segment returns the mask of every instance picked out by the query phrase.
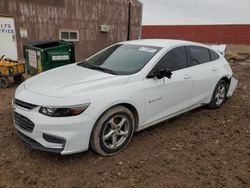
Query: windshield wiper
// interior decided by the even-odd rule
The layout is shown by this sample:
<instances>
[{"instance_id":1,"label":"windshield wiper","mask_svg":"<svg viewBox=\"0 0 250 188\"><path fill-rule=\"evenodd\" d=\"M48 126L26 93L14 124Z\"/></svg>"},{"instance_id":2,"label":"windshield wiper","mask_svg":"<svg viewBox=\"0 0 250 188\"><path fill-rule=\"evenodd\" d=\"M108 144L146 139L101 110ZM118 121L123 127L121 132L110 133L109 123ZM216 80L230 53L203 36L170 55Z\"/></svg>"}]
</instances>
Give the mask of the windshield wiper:
<instances>
[{"instance_id":1,"label":"windshield wiper","mask_svg":"<svg viewBox=\"0 0 250 188\"><path fill-rule=\"evenodd\" d=\"M99 70L107 73L114 74L116 75L117 73L112 70L106 68L95 66L91 67L89 67L90 69Z\"/></svg>"},{"instance_id":2,"label":"windshield wiper","mask_svg":"<svg viewBox=\"0 0 250 188\"><path fill-rule=\"evenodd\" d=\"M93 70L97 70L108 73L116 75L117 73L112 70L106 68L95 66L94 66L90 64L86 61L84 61L77 64L77 65L88 68Z\"/></svg>"}]
</instances>

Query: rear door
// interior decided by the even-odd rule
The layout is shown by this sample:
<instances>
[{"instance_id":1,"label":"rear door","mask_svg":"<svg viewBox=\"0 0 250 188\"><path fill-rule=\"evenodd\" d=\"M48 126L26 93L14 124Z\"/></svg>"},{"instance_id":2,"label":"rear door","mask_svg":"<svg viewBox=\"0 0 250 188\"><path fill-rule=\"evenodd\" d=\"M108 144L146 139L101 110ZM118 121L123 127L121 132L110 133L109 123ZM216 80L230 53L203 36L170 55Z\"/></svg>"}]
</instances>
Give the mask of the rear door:
<instances>
[{"instance_id":1,"label":"rear door","mask_svg":"<svg viewBox=\"0 0 250 188\"><path fill-rule=\"evenodd\" d=\"M193 106L209 102L212 93L217 82L219 78L218 71L218 61L219 57L216 53L212 51L207 48L198 46L188 46L187 48L188 56L190 64L190 69L192 76L193 84L192 95L190 104Z\"/></svg>"}]
</instances>

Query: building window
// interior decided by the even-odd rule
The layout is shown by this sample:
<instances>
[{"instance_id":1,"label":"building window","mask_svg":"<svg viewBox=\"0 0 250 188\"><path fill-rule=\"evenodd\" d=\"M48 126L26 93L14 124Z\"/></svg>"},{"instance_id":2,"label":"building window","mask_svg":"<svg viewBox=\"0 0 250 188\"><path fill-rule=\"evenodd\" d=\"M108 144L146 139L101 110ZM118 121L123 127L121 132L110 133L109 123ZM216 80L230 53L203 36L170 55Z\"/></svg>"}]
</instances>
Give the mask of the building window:
<instances>
[{"instance_id":1,"label":"building window","mask_svg":"<svg viewBox=\"0 0 250 188\"><path fill-rule=\"evenodd\" d=\"M79 41L79 31L77 30L67 30L63 29L59 31L59 38L60 40L69 41Z\"/></svg>"}]
</instances>

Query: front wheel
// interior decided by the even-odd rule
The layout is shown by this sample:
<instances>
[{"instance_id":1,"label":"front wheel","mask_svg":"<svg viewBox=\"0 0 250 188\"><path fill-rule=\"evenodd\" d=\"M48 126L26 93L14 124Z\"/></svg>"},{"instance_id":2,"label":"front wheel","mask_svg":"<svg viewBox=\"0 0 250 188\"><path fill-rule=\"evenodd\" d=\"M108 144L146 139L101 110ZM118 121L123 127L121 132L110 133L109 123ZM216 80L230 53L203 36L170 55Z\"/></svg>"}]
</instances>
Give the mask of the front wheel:
<instances>
[{"instance_id":1,"label":"front wheel","mask_svg":"<svg viewBox=\"0 0 250 188\"><path fill-rule=\"evenodd\" d=\"M101 155L106 156L112 155L117 153L124 149L128 144L131 139L134 132L135 124L134 116L133 115L130 110L129 110L123 106L116 106L106 111L99 119L93 129L90 142L92 149Z\"/></svg>"},{"instance_id":2,"label":"front wheel","mask_svg":"<svg viewBox=\"0 0 250 188\"><path fill-rule=\"evenodd\" d=\"M209 104L207 105L212 109L218 108L222 105L226 99L227 88L228 88L227 84L224 80L220 80L217 84L213 93L213 94L212 98Z\"/></svg>"}]
</instances>

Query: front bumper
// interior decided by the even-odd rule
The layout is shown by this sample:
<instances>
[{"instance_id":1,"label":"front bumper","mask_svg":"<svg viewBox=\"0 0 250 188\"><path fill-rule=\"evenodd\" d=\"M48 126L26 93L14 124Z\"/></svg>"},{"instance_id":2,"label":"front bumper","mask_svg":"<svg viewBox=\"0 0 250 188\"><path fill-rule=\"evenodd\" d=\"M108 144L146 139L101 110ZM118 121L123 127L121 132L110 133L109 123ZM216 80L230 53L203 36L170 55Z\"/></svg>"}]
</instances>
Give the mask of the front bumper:
<instances>
[{"instance_id":1,"label":"front bumper","mask_svg":"<svg viewBox=\"0 0 250 188\"><path fill-rule=\"evenodd\" d=\"M88 150L90 137L93 125L94 125L94 120L90 117L83 113L77 116L71 117L62 117L58 118L50 117L43 115L39 113L39 106L31 110L24 109L18 106L14 106L14 112L29 120L34 123L34 128L30 131L25 130L24 127L20 126L13 116L14 125L17 130L17 133L20 138L31 146L32 148L44 151L59 153L63 155L75 153Z\"/></svg>"},{"instance_id":2,"label":"front bumper","mask_svg":"<svg viewBox=\"0 0 250 188\"><path fill-rule=\"evenodd\" d=\"M31 148L43 151L45 151L53 153L58 153L60 154L64 149L64 145L62 145L62 148L47 148L42 145L38 142L32 139L21 132L17 130L17 134L19 137L20 138L25 142L30 145Z\"/></svg>"}]
</instances>

